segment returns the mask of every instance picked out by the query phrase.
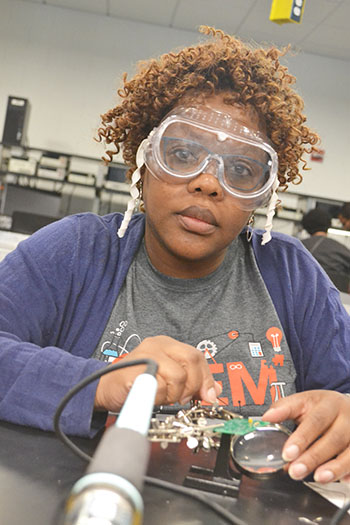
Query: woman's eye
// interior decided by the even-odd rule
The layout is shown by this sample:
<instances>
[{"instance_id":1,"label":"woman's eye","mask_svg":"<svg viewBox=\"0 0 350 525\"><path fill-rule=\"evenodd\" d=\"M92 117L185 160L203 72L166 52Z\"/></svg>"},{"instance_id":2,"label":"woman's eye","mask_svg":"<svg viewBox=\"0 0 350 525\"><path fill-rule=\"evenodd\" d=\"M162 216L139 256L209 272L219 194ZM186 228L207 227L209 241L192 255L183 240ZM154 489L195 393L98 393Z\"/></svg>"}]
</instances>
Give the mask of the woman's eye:
<instances>
[{"instance_id":1,"label":"woman's eye","mask_svg":"<svg viewBox=\"0 0 350 525\"><path fill-rule=\"evenodd\" d=\"M183 162L190 162L196 160L196 158L192 151L190 149L182 147L177 147L179 148L174 149L170 152L171 156L176 158L176 160Z\"/></svg>"},{"instance_id":2,"label":"woman's eye","mask_svg":"<svg viewBox=\"0 0 350 525\"><path fill-rule=\"evenodd\" d=\"M252 177L255 175L254 174L250 166L243 163L235 163L229 167L229 171L232 176L245 177Z\"/></svg>"}]
</instances>

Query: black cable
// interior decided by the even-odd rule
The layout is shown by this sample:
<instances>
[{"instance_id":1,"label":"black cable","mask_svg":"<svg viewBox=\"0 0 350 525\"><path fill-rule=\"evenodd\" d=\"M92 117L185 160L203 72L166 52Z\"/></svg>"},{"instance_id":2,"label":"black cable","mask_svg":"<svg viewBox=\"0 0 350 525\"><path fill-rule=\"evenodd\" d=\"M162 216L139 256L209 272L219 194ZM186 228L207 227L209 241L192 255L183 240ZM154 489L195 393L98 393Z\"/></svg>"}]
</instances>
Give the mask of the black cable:
<instances>
[{"instance_id":1,"label":"black cable","mask_svg":"<svg viewBox=\"0 0 350 525\"><path fill-rule=\"evenodd\" d=\"M332 519L330 523L330 525L338 525L340 524L342 519L350 508L350 502L349 502L337 510Z\"/></svg>"},{"instance_id":2,"label":"black cable","mask_svg":"<svg viewBox=\"0 0 350 525\"><path fill-rule=\"evenodd\" d=\"M77 446L60 428L60 417L64 409L70 400L82 389L92 382L98 379L104 375L119 369L145 364L148 365L145 372L155 376L158 369L158 364L154 361L150 359L140 359L123 363L121 362L107 366L91 374L75 385L62 399L54 415L54 427L57 437L82 459L89 462L92 458ZM144 479L146 484L160 488L166 489L197 500L211 509L230 524L237 525L247 525L247 523L239 518L234 516L231 512L211 500L205 495L195 490L163 480L147 476ZM342 519L350 508L350 502L337 510L332 519L329 525L340 525Z\"/></svg>"},{"instance_id":3,"label":"black cable","mask_svg":"<svg viewBox=\"0 0 350 525\"><path fill-rule=\"evenodd\" d=\"M64 433L60 427L60 417L64 409L70 400L80 391L89 384L106 374L114 371L120 369L143 364L148 365L145 372L155 376L158 369L158 364L154 361L150 359L140 359L123 363L121 362L107 366L91 374L75 385L62 399L54 415L54 427L57 437L77 455L82 459L88 462L93 458L82 450ZM146 484L173 491L188 497L193 497L210 508L216 513L225 519L229 523L236 525L247 525L247 523L233 516L233 514L197 491L169 482L155 478L145 476L144 480Z\"/></svg>"},{"instance_id":4,"label":"black cable","mask_svg":"<svg viewBox=\"0 0 350 525\"><path fill-rule=\"evenodd\" d=\"M158 364L154 361L150 359L140 359L136 360L128 361L109 365L89 375L74 386L62 399L55 413L53 422L56 435L77 455L86 461L90 461L91 457L81 450L62 430L60 426L60 417L64 409L70 400L87 385L100 378L104 375L120 369L144 364L147 365L145 373L149 373L155 377L158 369Z\"/></svg>"},{"instance_id":5,"label":"black cable","mask_svg":"<svg viewBox=\"0 0 350 525\"><path fill-rule=\"evenodd\" d=\"M171 491L176 492L182 495L193 498L197 500L208 507L212 510L217 514L228 522L234 525L248 525L247 522L235 516L228 510L224 508L217 503L207 497L207 495L195 490L163 480L147 476L145 476L144 479L146 484L155 486L159 488L167 489Z\"/></svg>"}]
</instances>

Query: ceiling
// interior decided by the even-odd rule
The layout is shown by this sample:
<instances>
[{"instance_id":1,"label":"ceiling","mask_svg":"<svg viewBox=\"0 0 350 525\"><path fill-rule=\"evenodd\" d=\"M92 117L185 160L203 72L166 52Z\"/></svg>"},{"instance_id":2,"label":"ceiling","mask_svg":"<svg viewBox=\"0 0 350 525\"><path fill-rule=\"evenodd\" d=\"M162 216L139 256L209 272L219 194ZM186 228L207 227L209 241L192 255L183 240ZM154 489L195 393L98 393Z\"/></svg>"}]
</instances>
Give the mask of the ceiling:
<instances>
[{"instance_id":1,"label":"ceiling","mask_svg":"<svg viewBox=\"0 0 350 525\"><path fill-rule=\"evenodd\" d=\"M93 13L110 17L147 23L190 31L197 33L199 24L210 25L240 37L245 40L253 40L260 43L265 42L280 45L291 43L295 49L309 53L346 60L350 60L350 39L349 34L350 12L350 0L305 0L304 15L300 24L290 23L279 25L269 20L269 16L272 0L24 0L29 2L38 3Z\"/></svg>"}]
</instances>

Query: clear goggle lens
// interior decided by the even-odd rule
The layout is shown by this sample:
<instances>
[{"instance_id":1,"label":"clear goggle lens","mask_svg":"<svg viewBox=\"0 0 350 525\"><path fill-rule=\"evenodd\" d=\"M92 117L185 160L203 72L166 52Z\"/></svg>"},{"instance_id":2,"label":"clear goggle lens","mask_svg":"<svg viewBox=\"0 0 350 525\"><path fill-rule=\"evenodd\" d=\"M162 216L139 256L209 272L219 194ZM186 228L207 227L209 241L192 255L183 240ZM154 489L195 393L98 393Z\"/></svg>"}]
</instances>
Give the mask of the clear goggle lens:
<instances>
[{"instance_id":1,"label":"clear goggle lens","mask_svg":"<svg viewBox=\"0 0 350 525\"><path fill-rule=\"evenodd\" d=\"M201 144L192 140L176 137L168 136L163 136L161 142L160 150L163 165L169 173L173 173L176 176L192 177L205 170L212 163L217 163L217 169L224 184L227 189L245 193L258 191L265 186L269 179L269 175L271 163L267 162L262 162L263 159L259 159L255 147L250 147L246 152L239 152L239 148L235 148L230 139L231 147L226 149L237 152L233 154L227 153L221 154L212 152L208 148Z\"/></svg>"},{"instance_id":2,"label":"clear goggle lens","mask_svg":"<svg viewBox=\"0 0 350 525\"><path fill-rule=\"evenodd\" d=\"M151 135L146 146L144 154L146 166L155 177L170 183L182 183L186 180L193 178L206 171L214 174L224 189L239 200L237 204L244 209L251 210L264 205L271 195L271 189L277 174L277 155L271 146L257 133L237 124L232 118L226 115L209 109L187 108L178 108L173 114L169 115Z\"/></svg>"}]
</instances>

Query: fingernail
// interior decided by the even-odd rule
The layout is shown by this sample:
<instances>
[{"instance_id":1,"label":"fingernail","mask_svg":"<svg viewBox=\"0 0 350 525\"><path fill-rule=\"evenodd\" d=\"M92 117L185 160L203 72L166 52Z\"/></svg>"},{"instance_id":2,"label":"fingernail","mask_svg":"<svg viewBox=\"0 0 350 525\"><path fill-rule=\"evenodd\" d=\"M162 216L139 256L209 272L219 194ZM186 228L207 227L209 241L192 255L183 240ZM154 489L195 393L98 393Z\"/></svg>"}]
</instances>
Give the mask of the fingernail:
<instances>
[{"instance_id":1,"label":"fingernail","mask_svg":"<svg viewBox=\"0 0 350 525\"><path fill-rule=\"evenodd\" d=\"M296 459L300 453L299 447L296 445L294 444L289 446L284 450L283 451L282 456L283 460L287 462L292 461Z\"/></svg>"},{"instance_id":2,"label":"fingernail","mask_svg":"<svg viewBox=\"0 0 350 525\"><path fill-rule=\"evenodd\" d=\"M288 472L291 478L295 480L299 480L304 478L307 472L307 468L305 464L300 463L298 464L293 465L289 468Z\"/></svg>"},{"instance_id":3,"label":"fingernail","mask_svg":"<svg viewBox=\"0 0 350 525\"><path fill-rule=\"evenodd\" d=\"M334 478L334 474L332 471L328 470L324 470L320 472L316 472L314 476L314 480L317 482L323 483L327 483L333 480Z\"/></svg>"},{"instance_id":4,"label":"fingernail","mask_svg":"<svg viewBox=\"0 0 350 525\"><path fill-rule=\"evenodd\" d=\"M180 400L180 404L182 405L186 405L187 404L191 401L192 397L193 396L188 396Z\"/></svg>"},{"instance_id":5,"label":"fingernail","mask_svg":"<svg viewBox=\"0 0 350 525\"><path fill-rule=\"evenodd\" d=\"M211 403L215 403L217 401L217 397L216 392L214 387L208 389L207 394L207 401Z\"/></svg>"}]
</instances>

